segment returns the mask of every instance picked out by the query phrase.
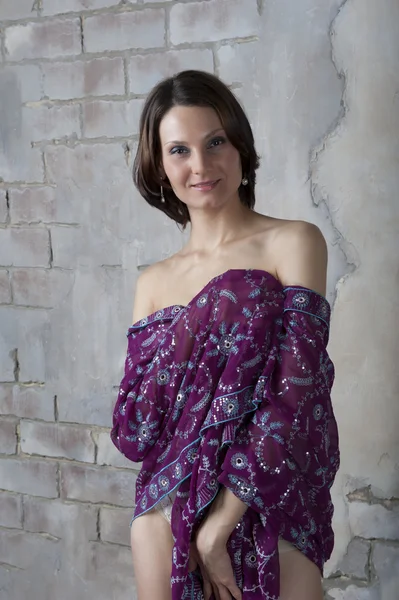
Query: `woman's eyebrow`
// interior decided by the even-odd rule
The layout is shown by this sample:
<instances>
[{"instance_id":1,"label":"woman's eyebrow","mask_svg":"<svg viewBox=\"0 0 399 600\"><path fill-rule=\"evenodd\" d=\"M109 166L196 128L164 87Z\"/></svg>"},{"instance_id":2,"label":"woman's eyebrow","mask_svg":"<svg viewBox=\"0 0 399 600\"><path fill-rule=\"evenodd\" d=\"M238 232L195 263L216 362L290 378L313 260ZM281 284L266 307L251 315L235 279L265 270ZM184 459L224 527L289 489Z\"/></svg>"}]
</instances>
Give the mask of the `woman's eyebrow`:
<instances>
[{"instance_id":1,"label":"woman's eyebrow","mask_svg":"<svg viewBox=\"0 0 399 600\"><path fill-rule=\"evenodd\" d=\"M170 140L172 141L168 141L163 145L165 146L169 144L184 145L188 143L186 141L176 140ZM220 131L224 131L223 128L220 127L216 129L205 135L203 139L208 139L208 138L213 136L216 133Z\"/></svg>"}]
</instances>

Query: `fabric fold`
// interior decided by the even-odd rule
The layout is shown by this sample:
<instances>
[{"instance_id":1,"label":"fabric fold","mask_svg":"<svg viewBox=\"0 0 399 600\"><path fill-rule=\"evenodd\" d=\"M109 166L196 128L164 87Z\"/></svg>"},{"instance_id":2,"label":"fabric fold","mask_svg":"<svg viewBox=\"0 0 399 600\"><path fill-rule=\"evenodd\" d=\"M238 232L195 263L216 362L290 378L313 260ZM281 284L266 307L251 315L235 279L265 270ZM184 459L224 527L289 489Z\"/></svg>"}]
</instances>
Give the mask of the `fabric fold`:
<instances>
[{"instance_id":1,"label":"fabric fold","mask_svg":"<svg viewBox=\"0 0 399 600\"><path fill-rule=\"evenodd\" d=\"M292 543L322 569L333 548L331 488L339 464L338 435L330 398L335 371L326 349L331 309L324 297L302 287L284 288L269 272L253 270L230 270L212 280L186 307L174 305L156 313L129 328L127 359L115 409L111 438L120 451L132 461L143 461L136 488L136 518L150 510L169 492L177 491L172 513L172 530L175 540L171 591L175 600L198 593L198 578L188 574L188 558L190 541L222 484L248 505L248 510L228 542L237 582L249 600L277 599L279 594L278 538L283 538Z\"/></svg>"}]
</instances>

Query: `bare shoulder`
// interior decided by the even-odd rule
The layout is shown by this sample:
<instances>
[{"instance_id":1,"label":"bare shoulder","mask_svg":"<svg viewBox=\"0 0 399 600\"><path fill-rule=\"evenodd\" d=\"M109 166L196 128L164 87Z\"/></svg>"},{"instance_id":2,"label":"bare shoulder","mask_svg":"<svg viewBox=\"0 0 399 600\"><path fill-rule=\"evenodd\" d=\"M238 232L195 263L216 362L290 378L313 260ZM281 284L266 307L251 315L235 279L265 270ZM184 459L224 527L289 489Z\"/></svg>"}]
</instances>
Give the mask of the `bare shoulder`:
<instances>
[{"instance_id":1,"label":"bare shoulder","mask_svg":"<svg viewBox=\"0 0 399 600\"><path fill-rule=\"evenodd\" d=\"M323 235L319 228L314 224L309 222L298 220L284 220L280 219L276 225L276 239L278 238L279 242L285 244L306 245L310 245L315 249L325 247L326 249L326 243Z\"/></svg>"},{"instance_id":2,"label":"bare shoulder","mask_svg":"<svg viewBox=\"0 0 399 600\"><path fill-rule=\"evenodd\" d=\"M274 242L278 258L277 271L279 279L284 286L304 286L325 296L326 290L327 262L328 258L326 241L319 228L314 224L303 221L285 221L281 220L276 228Z\"/></svg>"},{"instance_id":3,"label":"bare shoulder","mask_svg":"<svg viewBox=\"0 0 399 600\"><path fill-rule=\"evenodd\" d=\"M149 266L141 273L137 280L134 294L133 317L133 322L137 322L155 311L155 300L162 292L163 283L167 278L167 274L170 269L168 259Z\"/></svg>"}]
</instances>

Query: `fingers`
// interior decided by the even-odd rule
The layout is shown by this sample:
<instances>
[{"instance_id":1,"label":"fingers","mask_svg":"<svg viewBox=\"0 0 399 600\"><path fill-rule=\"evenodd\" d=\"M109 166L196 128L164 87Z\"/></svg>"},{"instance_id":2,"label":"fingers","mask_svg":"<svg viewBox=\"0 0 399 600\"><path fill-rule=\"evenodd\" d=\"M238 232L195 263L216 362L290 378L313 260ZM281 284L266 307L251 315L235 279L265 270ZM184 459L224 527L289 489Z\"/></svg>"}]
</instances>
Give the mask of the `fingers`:
<instances>
[{"instance_id":1,"label":"fingers","mask_svg":"<svg viewBox=\"0 0 399 600\"><path fill-rule=\"evenodd\" d=\"M222 600L219 592L219 588L215 585L211 587L213 588L213 593L214 594L215 600ZM229 600L231 600L230 598Z\"/></svg>"},{"instance_id":2,"label":"fingers","mask_svg":"<svg viewBox=\"0 0 399 600\"><path fill-rule=\"evenodd\" d=\"M212 582L210 580L205 569L202 567L200 567L203 581L203 586L204 600L210 600L213 593L216 600L231 600L232 598L235 600L242 600L242 594L240 590L236 585L232 584L228 586L223 585Z\"/></svg>"},{"instance_id":3,"label":"fingers","mask_svg":"<svg viewBox=\"0 0 399 600\"><path fill-rule=\"evenodd\" d=\"M234 598L234 600L242 600L242 594L239 588L235 585L230 587L229 588L229 592L232 598Z\"/></svg>"},{"instance_id":4,"label":"fingers","mask_svg":"<svg viewBox=\"0 0 399 600\"><path fill-rule=\"evenodd\" d=\"M213 588L218 591L214 593L217 600L231 600L232 597L235 600L242 600L242 595L240 589L235 586L228 588L222 585L220 585Z\"/></svg>"},{"instance_id":5,"label":"fingers","mask_svg":"<svg viewBox=\"0 0 399 600\"><path fill-rule=\"evenodd\" d=\"M203 586L204 600L210 600L212 596L213 590L212 586L209 580L203 578Z\"/></svg>"},{"instance_id":6,"label":"fingers","mask_svg":"<svg viewBox=\"0 0 399 600\"><path fill-rule=\"evenodd\" d=\"M198 564L199 564L202 577L203 581L203 586L204 600L210 600L212 596L213 590L209 577L201 561L200 560Z\"/></svg>"},{"instance_id":7,"label":"fingers","mask_svg":"<svg viewBox=\"0 0 399 600\"><path fill-rule=\"evenodd\" d=\"M202 556L195 544L192 544L190 551L190 562L189 560L190 571L192 565L199 566L202 575L203 585L204 600L209 600L213 597L217 600L242 600L242 594L236 583L231 561L226 548L217 549Z\"/></svg>"}]
</instances>

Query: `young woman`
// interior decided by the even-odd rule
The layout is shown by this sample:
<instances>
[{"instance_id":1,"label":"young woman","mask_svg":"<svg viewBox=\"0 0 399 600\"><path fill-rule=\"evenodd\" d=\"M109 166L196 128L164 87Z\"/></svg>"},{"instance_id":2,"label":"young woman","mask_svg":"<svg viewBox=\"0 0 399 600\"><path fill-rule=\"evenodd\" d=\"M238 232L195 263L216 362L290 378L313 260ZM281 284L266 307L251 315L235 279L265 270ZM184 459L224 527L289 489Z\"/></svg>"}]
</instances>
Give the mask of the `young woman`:
<instances>
[{"instance_id":1,"label":"young woman","mask_svg":"<svg viewBox=\"0 0 399 600\"><path fill-rule=\"evenodd\" d=\"M228 88L214 76L201 72L185 71L158 84L149 95L142 113L139 144L134 169L135 184L145 200L184 227L190 226L190 238L184 248L174 256L148 268L137 281L132 328L128 331L128 351L124 375L115 409L111 438L120 451L133 461L144 461L136 486L136 506L131 535L134 568L139 600L227 599L262 600L322 600L321 570L333 547L331 488L339 462L337 429L329 397L335 371L326 351L330 311L325 297L327 254L325 241L317 226L304 222L277 219L254 212L255 170L259 167L252 132L242 108Z\"/></svg>"}]
</instances>

